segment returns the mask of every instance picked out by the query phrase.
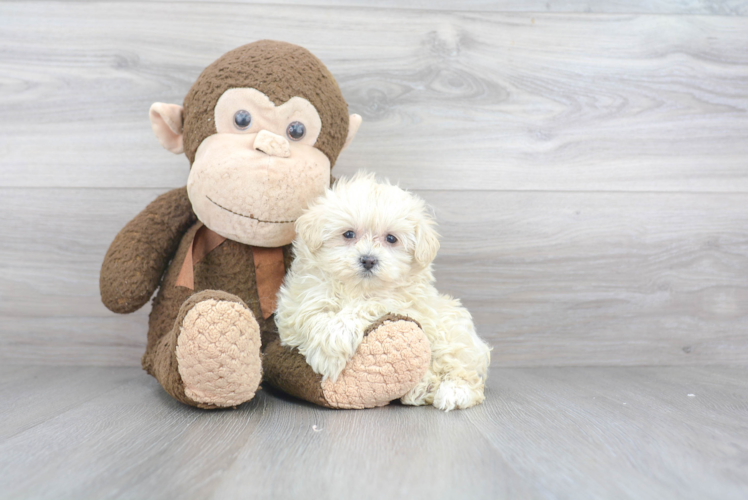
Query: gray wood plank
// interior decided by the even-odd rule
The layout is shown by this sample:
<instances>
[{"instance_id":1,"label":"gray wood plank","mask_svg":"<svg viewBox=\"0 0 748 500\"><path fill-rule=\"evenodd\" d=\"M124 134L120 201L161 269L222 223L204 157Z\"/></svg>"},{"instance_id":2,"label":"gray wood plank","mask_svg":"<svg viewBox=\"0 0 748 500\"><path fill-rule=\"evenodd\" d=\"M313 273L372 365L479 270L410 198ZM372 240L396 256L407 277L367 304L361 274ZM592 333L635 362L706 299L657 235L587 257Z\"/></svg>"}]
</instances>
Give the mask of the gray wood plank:
<instances>
[{"instance_id":1,"label":"gray wood plank","mask_svg":"<svg viewBox=\"0 0 748 500\"><path fill-rule=\"evenodd\" d=\"M187 161L159 149L145 116L152 101L180 102L199 71L228 49L259 38L281 39L305 45L323 59L338 79L352 111L364 115L364 124L355 143L340 159L339 173L367 168L427 189L694 191L747 191L748 112L748 21L743 17L492 13L297 6L196 3L186 4L121 2L89 3L0 3L0 42L4 48L0 69L6 83L0 98L0 186L171 187L185 183Z\"/></svg>"},{"instance_id":2,"label":"gray wood plank","mask_svg":"<svg viewBox=\"0 0 748 500\"><path fill-rule=\"evenodd\" d=\"M16 364L8 367L13 369L0 373L0 442L43 422L113 389L134 378L138 371L131 368L70 367L60 366L55 367L25 366ZM15 363L23 362L16 358Z\"/></svg>"},{"instance_id":3,"label":"gray wood plank","mask_svg":"<svg viewBox=\"0 0 748 500\"><path fill-rule=\"evenodd\" d=\"M681 15L720 15L735 16L748 14L748 3L744 0L568 0L561 2L550 2L546 0L259 0L181 0L186 1L251 4L265 4L285 7L294 6L367 7L390 9L443 10L466 11L509 12L596 13L609 13L630 14L635 13Z\"/></svg>"},{"instance_id":4,"label":"gray wood plank","mask_svg":"<svg viewBox=\"0 0 748 500\"><path fill-rule=\"evenodd\" d=\"M623 498L742 499L748 495L748 478L745 474L745 458L748 453L748 398L746 368L651 368L543 368L493 371L493 397L467 416L525 479L537 481L556 498Z\"/></svg>"},{"instance_id":5,"label":"gray wood plank","mask_svg":"<svg viewBox=\"0 0 748 500\"><path fill-rule=\"evenodd\" d=\"M488 192L420 191L435 209L443 237L435 268L439 290L461 298L474 316L480 333L494 346L493 361L504 366L617 364L689 364L748 361L748 236L748 194L721 194ZM0 358L19 359L29 363L138 365L145 341L148 306L134 315L116 316L99 303L98 271L107 247L119 229L158 194L158 190L1 189L0 194L8 216L0 219L0 234L4 235L0 255Z\"/></svg>"},{"instance_id":6,"label":"gray wood plank","mask_svg":"<svg viewBox=\"0 0 748 500\"><path fill-rule=\"evenodd\" d=\"M334 412L261 390L253 401L234 410L210 412L188 408L170 399L151 377L130 368L131 380L0 443L0 480L4 486L3 495L14 498L245 498L250 491L253 498L348 498L353 491L357 498L630 498L739 499L748 494L744 463L748 447L748 371L743 367L562 368L496 368L489 375L486 403L469 410L443 413L430 407L414 408L396 405L374 410ZM61 384L59 396L74 399L85 387ZM47 390L39 378L37 386L24 387L31 397L44 398Z\"/></svg>"},{"instance_id":7,"label":"gray wood plank","mask_svg":"<svg viewBox=\"0 0 748 500\"><path fill-rule=\"evenodd\" d=\"M0 470L5 496L31 498L118 498L128 491L128 497L157 498L148 492L148 488L157 488L161 493L158 498L173 498L179 493L190 494L190 498L199 498L203 486L219 477L225 461L230 461L232 450L243 445L242 436L255 425L262 412L253 413L251 417L244 412L203 412L186 407L169 398L156 382L140 371L133 381L100 396L4 442ZM209 469L202 477L190 474L196 462ZM160 474L160 488L153 479L153 474ZM258 398L251 404L256 405L262 398Z\"/></svg>"},{"instance_id":8,"label":"gray wood plank","mask_svg":"<svg viewBox=\"0 0 748 500\"><path fill-rule=\"evenodd\" d=\"M373 410L348 412L330 411L305 405L295 407L264 420L242 450L210 497L215 499L240 498L245 495L249 484L253 484L256 498L349 498L353 496L363 499L400 498L426 499L437 498L541 498L547 493L530 482L519 481L510 463L502 459L500 451L492 448L475 428L469 425L466 414L458 412L444 414L432 408L415 408L396 406Z\"/></svg>"},{"instance_id":9,"label":"gray wood plank","mask_svg":"<svg viewBox=\"0 0 748 500\"><path fill-rule=\"evenodd\" d=\"M435 206L442 225L444 247L436 265L439 288L465 300L481 332L495 346L493 361L505 366L618 364L623 365L685 364L703 362L745 362L748 351L748 291L744 278L748 273L745 202L741 195L561 193L447 193L439 196L423 193Z\"/></svg>"},{"instance_id":10,"label":"gray wood plank","mask_svg":"<svg viewBox=\"0 0 748 500\"><path fill-rule=\"evenodd\" d=\"M449 497L461 489L475 494L474 498L535 498L532 485L513 484L516 475L487 444L481 445L480 434L458 413L444 415L435 410L399 407L362 412L334 412L260 392L254 400L235 411L208 412L186 407L169 399L153 380L144 375L133 381L12 438L0 445L0 475L5 493L13 497L55 498L207 498L244 498L250 490L254 498L343 498L355 491L359 498L381 498L380 494L413 494L413 498ZM431 469L422 468L425 461L450 454L461 461L438 460ZM433 440L430 428L441 432L440 440ZM369 448L378 455L360 452Z\"/></svg>"},{"instance_id":11,"label":"gray wood plank","mask_svg":"<svg viewBox=\"0 0 748 500\"><path fill-rule=\"evenodd\" d=\"M99 298L93 294L88 297L89 311L77 316L68 317L53 315L46 317L12 316L3 318L0 328L0 359L8 362L33 364L79 366L122 366L139 367L141 358L145 349L148 324L149 305L135 314L120 316L103 309L99 311ZM67 302L64 298L65 291L60 291L60 297L50 299L54 301ZM91 316L98 313L106 316Z\"/></svg>"}]
</instances>

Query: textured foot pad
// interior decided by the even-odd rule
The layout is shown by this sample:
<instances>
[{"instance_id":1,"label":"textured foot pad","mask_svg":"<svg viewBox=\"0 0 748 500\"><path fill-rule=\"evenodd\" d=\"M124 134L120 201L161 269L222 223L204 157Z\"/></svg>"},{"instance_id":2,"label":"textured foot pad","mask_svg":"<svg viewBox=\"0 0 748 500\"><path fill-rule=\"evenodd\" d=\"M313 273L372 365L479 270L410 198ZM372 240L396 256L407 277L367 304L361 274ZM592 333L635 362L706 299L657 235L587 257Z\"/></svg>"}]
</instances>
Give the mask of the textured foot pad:
<instances>
[{"instance_id":1,"label":"textured foot pad","mask_svg":"<svg viewBox=\"0 0 748 500\"><path fill-rule=\"evenodd\" d=\"M199 302L192 307L184 318L177 341L176 353L179 373L183 381L186 396L199 403L224 407L236 406L253 398L261 379L260 336L259 327L251 312L238 302L210 299Z\"/></svg>"},{"instance_id":2,"label":"textured foot pad","mask_svg":"<svg viewBox=\"0 0 748 500\"><path fill-rule=\"evenodd\" d=\"M348 363L336 382L326 380L322 385L324 397L331 407L353 409L369 408L386 405L393 400L400 398L417 384L426 373L430 362L430 347L426 336L415 322L406 320L385 321L365 337L354 356Z\"/></svg>"}]
</instances>

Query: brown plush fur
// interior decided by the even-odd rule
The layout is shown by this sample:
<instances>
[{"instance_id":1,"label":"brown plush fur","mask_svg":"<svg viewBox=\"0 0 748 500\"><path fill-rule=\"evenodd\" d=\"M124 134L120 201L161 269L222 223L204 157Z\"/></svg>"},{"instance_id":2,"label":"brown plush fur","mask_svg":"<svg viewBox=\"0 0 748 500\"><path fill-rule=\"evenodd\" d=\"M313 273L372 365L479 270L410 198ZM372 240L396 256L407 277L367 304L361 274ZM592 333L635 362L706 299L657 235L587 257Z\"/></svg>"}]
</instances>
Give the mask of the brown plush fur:
<instances>
[{"instance_id":1,"label":"brown plush fur","mask_svg":"<svg viewBox=\"0 0 748 500\"><path fill-rule=\"evenodd\" d=\"M142 307L159 287L150 316L147 347L142 359L144 369L157 378L167 392L181 402L203 408L215 408L211 405L199 403L186 396L184 383L179 373L175 351L183 319L199 301L209 299L234 302L250 310L259 324L262 343L264 376L267 382L291 394L324 406L330 406L324 395L320 376L314 373L300 354L280 345L274 316L263 319L258 295L252 247L227 239L194 265L194 290L176 285L178 276L195 234L203 223L197 221L185 187L161 195L122 229L109 248L102 266L100 281L102 302L115 313L130 313ZM303 48L280 42L261 41L238 48L222 56L202 73L191 89L184 102L184 137L185 153L192 164L197 148L205 138L216 133L213 117L217 100L229 88L244 87L255 88L263 92L278 105L295 96L304 97L316 107L322 122L322 130L315 146L334 163L345 142L349 121L347 106L333 77L319 60ZM283 248L286 269L290 268L292 257L289 244Z\"/></svg>"},{"instance_id":2,"label":"brown plush fur","mask_svg":"<svg viewBox=\"0 0 748 500\"><path fill-rule=\"evenodd\" d=\"M197 148L205 138L216 133L213 115L217 101L225 91L231 88L256 88L264 93L278 106L295 96L304 97L315 107L321 119L323 129L314 146L328 157L332 167L347 138L349 122L348 107L334 78L321 61L304 48L284 42L263 40L242 46L225 54L205 69L193 85L184 100L184 147L187 158L193 163Z\"/></svg>"},{"instance_id":3,"label":"brown plush fur","mask_svg":"<svg viewBox=\"0 0 748 500\"><path fill-rule=\"evenodd\" d=\"M176 319L181 304L193 294L203 290L220 290L233 294L246 304L260 325L262 331L276 328L271 317L264 321L262 317L255 279L254 259L251 246L230 240L225 241L194 266L194 290L175 285L181 266L195 234L202 224L198 222L186 231L173 260L174 264L167 269L160 289L154 301L149 323L148 348L144 357L144 368L149 369L148 353L158 342L162 336L171 329ZM284 255L290 264L290 245L284 248Z\"/></svg>"},{"instance_id":4,"label":"brown plush fur","mask_svg":"<svg viewBox=\"0 0 748 500\"><path fill-rule=\"evenodd\" d=\"M267 381L270 385L288 394L322 406L331 407L324 396L322 386L322 376L314 372L305 359L296 349L291 349L281 346L280 339L277 333L263 336L263 346L264 350L263 361L263 380Z\"/></svg>"},{"instance_id":5,"label":"brown plush fur","mask_svg":"<svg viewBox=\"0 0 748 500\"><path fill-rule=\"evenodd\" d=\"M118 313L128 313L136 311L150 299L160 282L165 270L185 232L197 219L193 212L187 194L186 188L180 188L160 196L123 228L112 243L105 257L100 276L100 290L103 303L111 310Z\"/></svg>"},{"instance_id":6,"label":"brown plush fur","mask_svg":"<svg viewBox=\"0 0 748 500\"><path fill-rule=\"evenodd\" d=\"M238 302L248 307L260 325L264 351L278 335L273 316L263 320L256 285L252 247L228 239L194 266L194 290L175 285L181 266L195 234L202 225L194 216L185 188L178 188L161 195L123 228L112 243L103 263L100 278L102 302L112 311L122 313L133 312L144 305L160 285L150 316L147 348L142 360L143 368L157 379L171 396L184 403L203 408L214 408L191 400L184 394L184 385L178 373L174 351L181 321L195 302L196 293L199 299L213 298ZM276 342L266 365L271 366L269 382L292 394L322 405L320 377L311 370L299 354L282 347ZM286 269L290 268L292 258L291 245L283 247ZM299 378L292 383L283 380ZM301 389L293 390L294 385Z\"/></svg>"}]
</instances>

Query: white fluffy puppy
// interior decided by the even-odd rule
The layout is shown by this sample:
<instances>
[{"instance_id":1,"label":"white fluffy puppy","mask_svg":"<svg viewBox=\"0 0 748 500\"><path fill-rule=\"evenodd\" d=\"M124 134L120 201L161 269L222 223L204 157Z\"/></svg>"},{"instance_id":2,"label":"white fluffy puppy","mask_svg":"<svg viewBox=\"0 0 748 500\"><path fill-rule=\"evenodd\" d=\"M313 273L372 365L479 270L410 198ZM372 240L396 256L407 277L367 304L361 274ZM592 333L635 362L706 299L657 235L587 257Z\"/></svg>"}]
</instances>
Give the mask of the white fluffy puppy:
<instances>
[{"instance_id":1,"label":"white fluffy puppy","mask_svg":"<svg viewBox=\"0 0 748 500\"><path fill-rule=\"evenodd\" d=\"M470 314L458 301L436 291L431 266L439 247L438 236L423 200L389 183L378 183L373 175L359 173L349 180L340 179L296 221L295 259L280 291L276 319L282 343L298 349L315 372L335 381L357 349L367 326L389 312L411 317L420 323L430 343L432 354L430 369L420 383L401 399L404 404L418 405L431 404L443 410L469 407L484 401L484 384L490 359L490 349L476 334Z\"/></svg>"}]
</instances>

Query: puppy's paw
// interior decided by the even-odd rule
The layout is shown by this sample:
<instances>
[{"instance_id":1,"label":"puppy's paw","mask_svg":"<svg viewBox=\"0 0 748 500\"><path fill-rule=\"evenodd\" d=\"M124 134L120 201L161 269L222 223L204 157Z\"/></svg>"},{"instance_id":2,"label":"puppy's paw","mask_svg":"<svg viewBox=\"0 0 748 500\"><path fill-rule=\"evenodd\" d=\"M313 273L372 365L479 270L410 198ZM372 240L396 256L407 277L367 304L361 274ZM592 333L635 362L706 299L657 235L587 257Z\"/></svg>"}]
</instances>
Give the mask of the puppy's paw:
<instances>
[{"instance_id":1,"label":"puppy's paw","mask_svg":"<svg viewBox=\"0 0 748 500\"><path fill-rule=\"evenodd\" d=\"M334 383L354 354L360 343L362 335L357 332L354 325L340 317L336 317L330 321L324 334L326 339L313 349L309 349L306 354L306 361L315 372L323 376L323 380L329 379Z\"/></svg>"},{"instance_id":2,"label":"puppy's paw","mask_svg":"<svg viewBox=\"0 0 748 500\"><path fill-rule=\"evenodd\" d=\"M424 377L419 381L420 382L401 398L401 403L408 405L419 406L432 404L436 390L439 384L439 379L429 370Z\"/></svg>"},{"instance_id":3,"label":"puppy's paw","mask_svg":"<svg viewBox=\"0 0 748 500\"><path fill-rule=\"evenodd\" d=\"M464 380L456 379L442 381L435 394L433 400L433 406L447 412L454 409L464 409L481 403L485 398L483 394L483 386L477 387Z\"/></svg>"}]
</instances>

